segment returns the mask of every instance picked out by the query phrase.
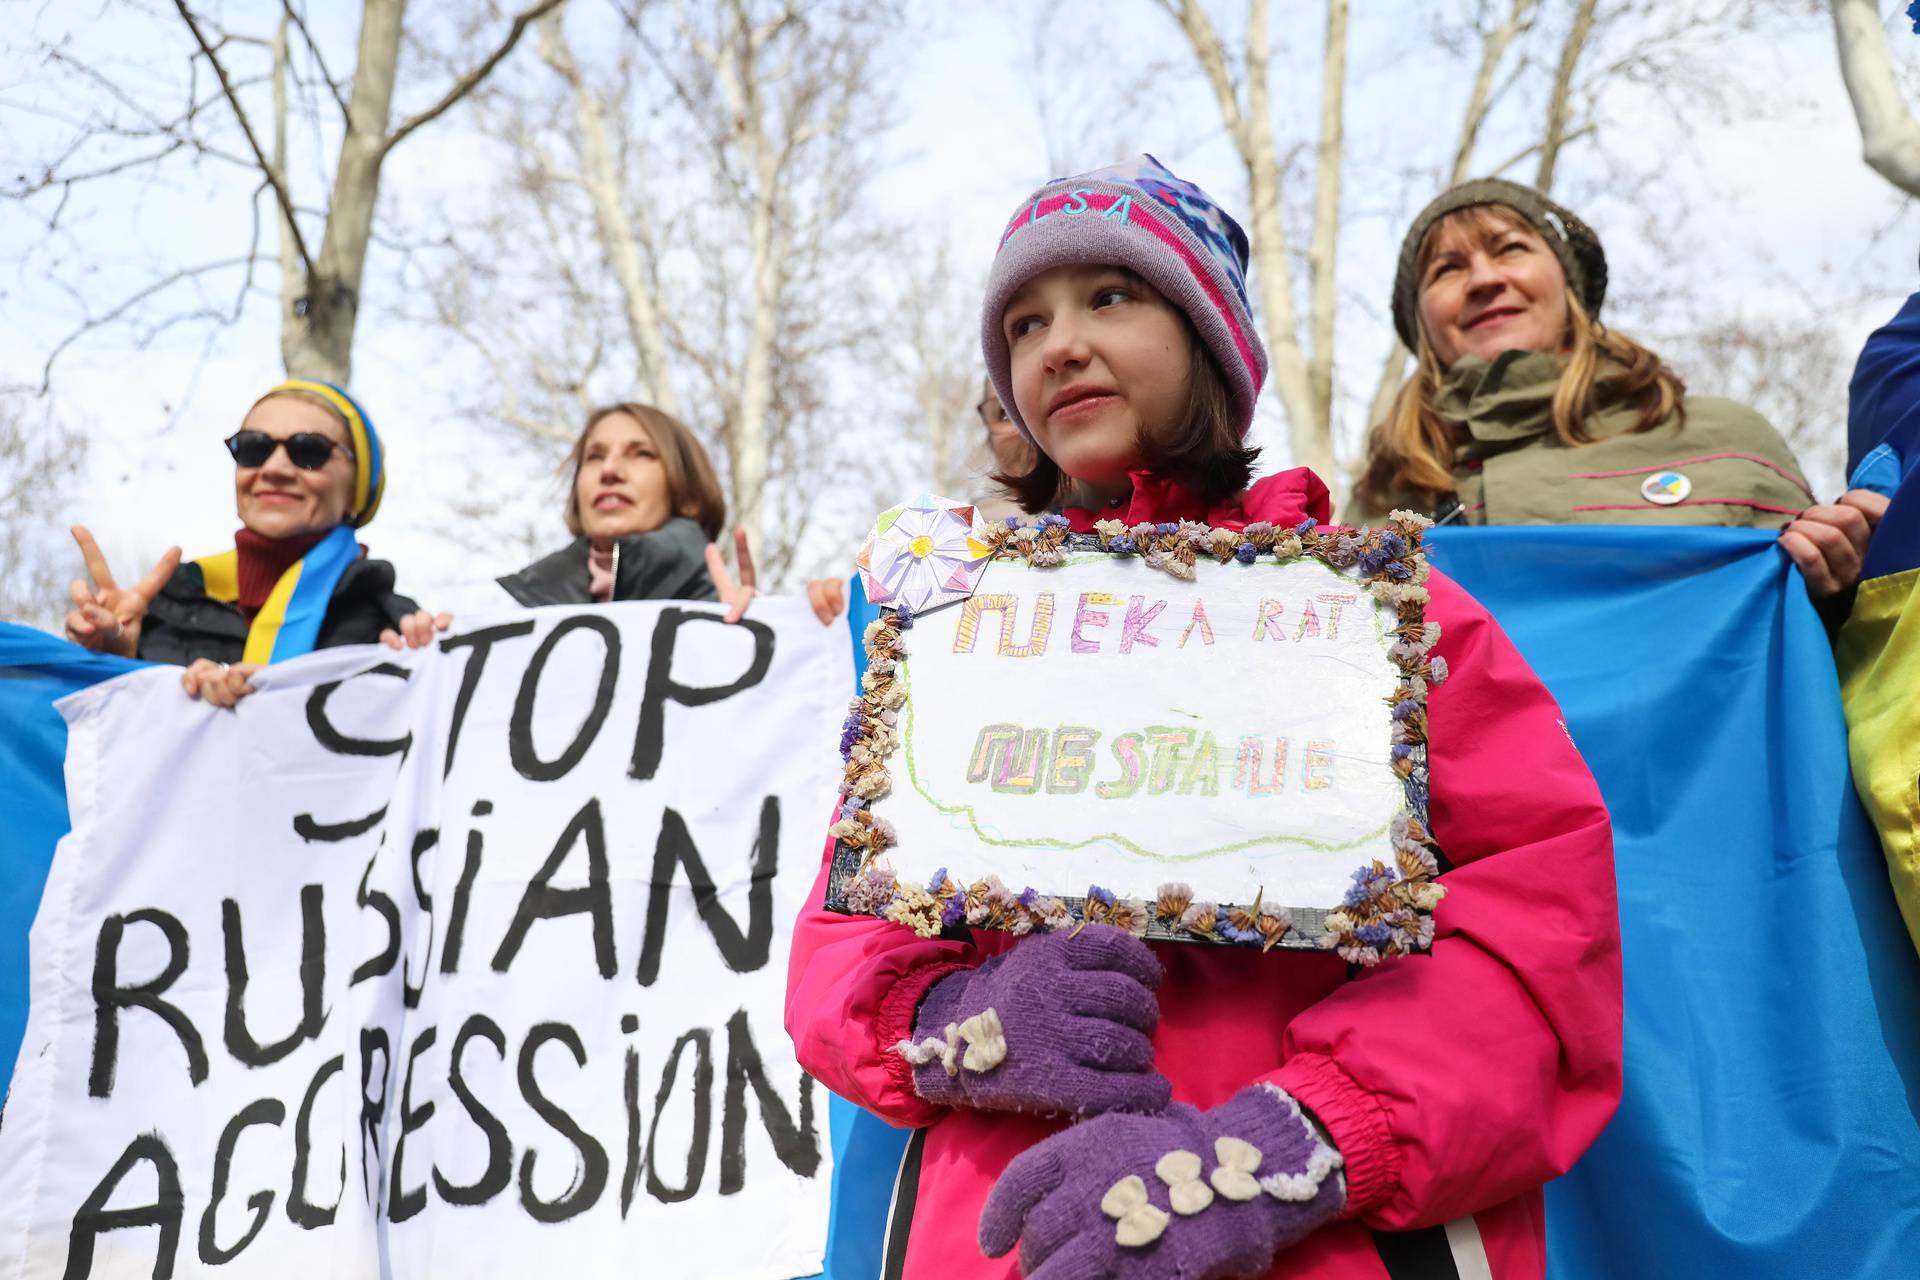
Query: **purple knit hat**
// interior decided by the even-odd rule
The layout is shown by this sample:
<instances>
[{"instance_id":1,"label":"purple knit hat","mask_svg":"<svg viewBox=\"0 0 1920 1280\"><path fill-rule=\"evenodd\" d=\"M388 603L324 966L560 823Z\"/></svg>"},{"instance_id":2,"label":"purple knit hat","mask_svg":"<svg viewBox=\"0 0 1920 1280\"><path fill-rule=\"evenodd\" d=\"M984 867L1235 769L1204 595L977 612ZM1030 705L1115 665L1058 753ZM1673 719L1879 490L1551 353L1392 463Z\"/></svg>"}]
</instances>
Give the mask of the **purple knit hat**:
<instances>
[{"instance_id":1,"label":"purple knit hat","mask_svg":"<svg viewBox=\"0 0 1920 1280\"><path fill-rule=\"evenodd\" d=\"M1038 273L1066 264L1113 264L1136 272L1189 318L1231 387L1241 437L1245 437L1268 366L1266 353L1253 324L1244 284L1250 247L1243 231L1202 189L1175 176L1149 154L1110 167L1048 182L1029 197L1006 226L991 270L981 316L983 351L993 385L1011 420L1032 438L1013 397L1009 348L1001 320L1011 295Z\"/></svg>"}]
</instances>

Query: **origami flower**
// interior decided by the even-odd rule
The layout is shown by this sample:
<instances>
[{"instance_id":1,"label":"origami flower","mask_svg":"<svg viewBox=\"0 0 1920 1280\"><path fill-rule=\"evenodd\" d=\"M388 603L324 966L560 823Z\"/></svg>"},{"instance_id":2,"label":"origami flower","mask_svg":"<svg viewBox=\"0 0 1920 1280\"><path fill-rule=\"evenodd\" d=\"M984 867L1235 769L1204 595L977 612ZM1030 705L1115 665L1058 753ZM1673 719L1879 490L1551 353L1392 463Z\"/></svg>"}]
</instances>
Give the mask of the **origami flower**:
<instances>
[{"instance_id":1,"label":"origami flower","mask_svg":"<svg viewBox=\"0 0 1920 1280\"><path fill-rule=\"evenodd\" d=\"M984 524L973 506L925 493L882 512L854 559L870 602L896 607L905 618L971 595L991 554Z\"/></svg>"}]
</instances>

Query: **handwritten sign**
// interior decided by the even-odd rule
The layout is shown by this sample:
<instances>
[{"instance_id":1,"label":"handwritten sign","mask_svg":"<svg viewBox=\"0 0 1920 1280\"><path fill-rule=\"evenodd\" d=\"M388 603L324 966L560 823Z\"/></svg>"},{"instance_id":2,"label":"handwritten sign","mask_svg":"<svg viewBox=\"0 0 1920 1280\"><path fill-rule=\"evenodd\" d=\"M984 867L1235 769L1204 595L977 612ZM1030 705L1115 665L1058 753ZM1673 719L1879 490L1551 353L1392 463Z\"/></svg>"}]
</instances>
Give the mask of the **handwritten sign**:
<instances>
[{"instance_id":1,"label":"handwritten sign","mask_svg":"<svg viewBox=\"0 0 1920 1280\"><path fill-rule=\"evenodd\" d=\"M0 1278L213 1274L347 1277L542 1274L561 1260L578 1277L644 1275L670 1254L673 1275L776 1280L819 1270L831 1170L823 1095L799 1068L781 1022L791 925L812 879L819 828L832 806L831 762L788 745L829 731L848 676L844 641L793 601L762 600L742 625L723 625L712 606L637 604L480 617L430 651L332 650L269 668L235 713L187 702L172 667L136 672L68 699L71 832L59 848L33 934L32 1004L0 1141Z\"/></svg>"},{"instance_id":2,"label":"handwritten sign","mask_svg":"<svg viewBox=\"0 0 1920 1280\"><path fill-rule=\"evenodd\" d=\"M1117 554L1096 537L1071 538L1055 525L1023 541L1007 537L965 601L879 627L880 703L871 710L884 748L885 791L842 823L837 902L913 921L895 900L875 904L874 870L940 900L943 927L981 915L1011 929L1103 917L1163 935L1307 947L1331 945L1373 922L1342 915L1359 884L1368 894L1398 882L1409 913L1438 896L1425 843L1424 691L1432 669L1415 540L1391 531L1285 539L1286 558L1198 527L1158 535L1177 554ZM1051 901L1040 914L978 909L1000 893ZM849 792L856 807L874 776L850 760ZM1190 912L1195 902L1219 908L1211 922Z\"/></svg>"}]
</instances>

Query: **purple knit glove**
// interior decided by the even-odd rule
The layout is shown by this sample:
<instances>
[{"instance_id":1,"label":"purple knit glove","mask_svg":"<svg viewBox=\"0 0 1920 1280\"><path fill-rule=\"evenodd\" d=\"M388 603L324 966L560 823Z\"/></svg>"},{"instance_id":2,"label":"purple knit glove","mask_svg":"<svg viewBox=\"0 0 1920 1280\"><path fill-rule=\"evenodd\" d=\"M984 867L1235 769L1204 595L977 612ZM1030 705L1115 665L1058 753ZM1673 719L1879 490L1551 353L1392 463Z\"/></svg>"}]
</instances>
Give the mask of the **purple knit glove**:
<instances>
[{"instance_id":1,"label":"purple knit glove","mask_svg":"<svg viewBox=\"0 0 1920 1280\"><path fill-rule=\"evenodd\" d=\"M1016 1157L995 1185L981 1215L980 1243L987 1256L1000 1257L1019 1240L1021 1273L1036 1280L1159 1280L1229 1280L1264 1276L1277 1252L1339 1213L1346 1198L1340 1158L1284 1090L1260 1083L1206 1112L1177 1103L1158 1116L1106 1115L1073 1125Z\"/></svg>"},{"instance_id":2,"label":"purple knit glove","mask_svg":"<svg viewBox=\"0 0 1920 1280\"><path fill-rule=\"evenodd\" d=\"M1110 1110L1153 1111L1166 1105L1172 1092L1166 1078L1152 1069L1153 1051L1149 1035L1159 1020L1155 993L1163 974L1147 945L1121 929L1094 924L1069 935L1028 936L978 967L949 974L928 988L915 1019L912 1038L893 1047L913 1064L915 1088L922 1098L939 1104L995 1110L1087 1115Z\"/></svg>"}]
</instances>

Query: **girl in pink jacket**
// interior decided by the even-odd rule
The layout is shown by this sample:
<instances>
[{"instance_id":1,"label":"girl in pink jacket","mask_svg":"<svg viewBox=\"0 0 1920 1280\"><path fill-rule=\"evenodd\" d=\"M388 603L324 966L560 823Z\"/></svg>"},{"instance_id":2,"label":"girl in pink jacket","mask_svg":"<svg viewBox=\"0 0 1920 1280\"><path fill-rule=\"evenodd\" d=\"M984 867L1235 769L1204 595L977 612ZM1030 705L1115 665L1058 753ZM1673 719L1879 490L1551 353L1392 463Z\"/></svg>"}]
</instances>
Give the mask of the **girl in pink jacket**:
<instances>
[{"instance_id":1,"label":"girl in pink jacket","mask_svg":"<svg viewBox=\"0 0 1920 1280\"><path fill-rule=\"evenodd\" d=\"M1551 698L1491 618L1456 585L1434 572L1426 583L1449 677L1429 699L1430 818L1448 893L1435 912L1432 950L1359 969L1336 954L1146 943L1109 926L1041 936L978 931L967 941L920 937L905 925L824 911L825 869L795 932L786 1019L803 1067L836 1092L915 1134L899 1174L886 1254L887 1276L1009 1278L1017 1273L1045 1280L1166 1277L1541 1277L1545 1263L1541 1185L1566 1170L1605 1125L1620 1095L1622 1003L1610 827L1602 802ZM1288 527L1327 518L1327 488L1303 468L1247 484L1255 452L1242 444L1267 365L1245 301L1245 234L1198 188L1146 158L1045 185L1020 208L1000 240L983 311L983 345L998 396L1041 451L1032 473L1006 479L1031 511L1065 501L1072 530L1091 531L1095 519ZM942 1029L993 1009L1004 1030L1006 1058L986 1070L948 1070L936 1051Z\"/></svg>"}]
</instances>

